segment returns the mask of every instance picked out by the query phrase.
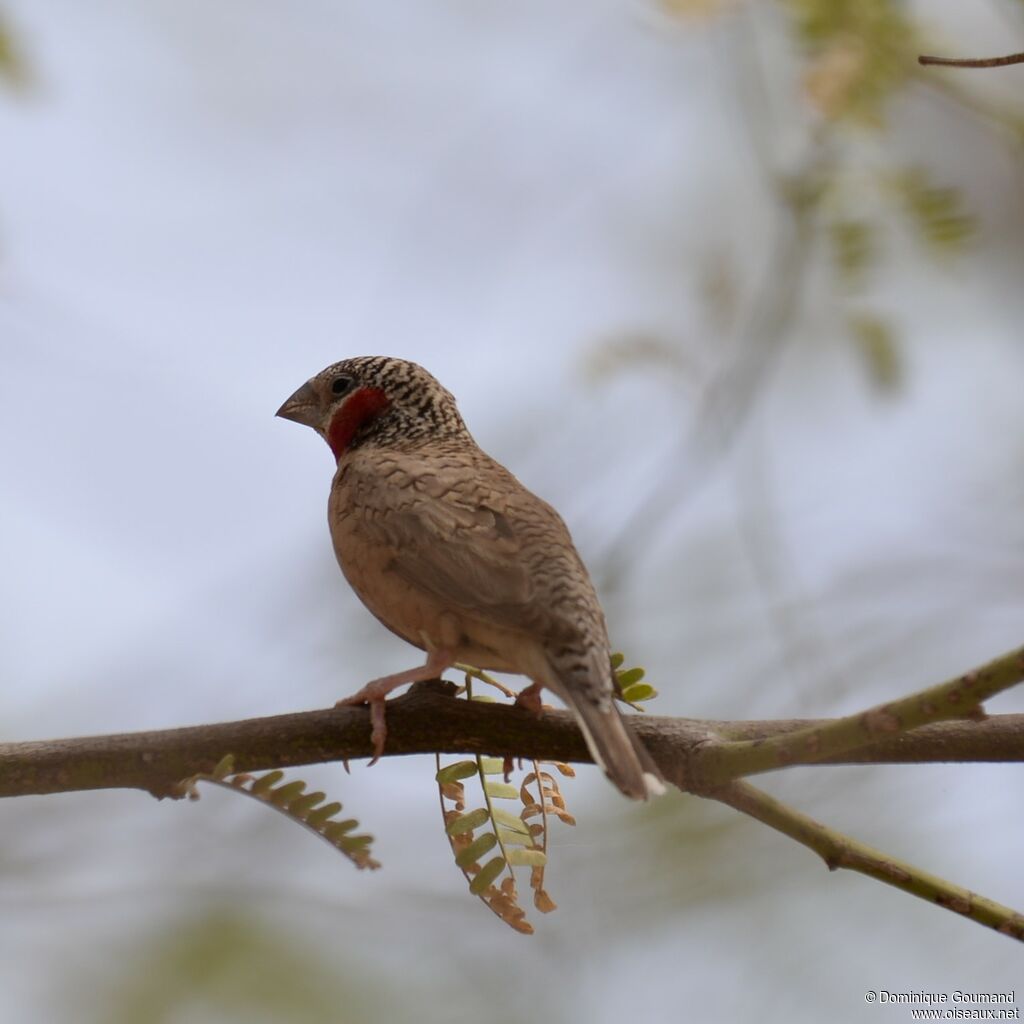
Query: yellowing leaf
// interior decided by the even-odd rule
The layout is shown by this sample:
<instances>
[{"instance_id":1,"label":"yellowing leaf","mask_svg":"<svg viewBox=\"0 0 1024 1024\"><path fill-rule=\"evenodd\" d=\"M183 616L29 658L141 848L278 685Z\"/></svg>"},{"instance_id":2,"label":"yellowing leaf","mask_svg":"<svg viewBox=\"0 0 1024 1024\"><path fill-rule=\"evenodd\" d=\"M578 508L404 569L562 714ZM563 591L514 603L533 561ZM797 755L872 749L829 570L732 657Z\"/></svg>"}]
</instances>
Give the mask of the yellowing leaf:
<instances>
[{"instance_id":1,"label":"yellowing leaf","mask_svg":"<svg viewBox=\"0 0 1024 1024\"><path fill-rule=\"evenodd\" d=\"M440 786L442 794L444 798L454 802L458 805L462 804L464 800L464 788L461 782L453 782L451 783L444 783Z\"/></svg>"},{"instance_id":2,"label":"yellowing leaf","mask_svg":"<svg viewBox=\"0 0 1024 1024\"><path fill-rule=\"evenodd\" d=\"M550 897L545 889L537 889L534 898L534 905L537 910L542 913L550 913L557 909L557 905Z\"/></svg>"},{"instance_id":3,"label":"yellowing leaf","mask_svg":"<svg viewBox=\"0 0 1024 1024\"><path fill-rule=\"evenodd\" d=\"M504 846L534 846L533 841L532 834L515 831L498 826L498 837Z\"/></svg>"},{"instance_id":4,"label":"yellowing leaf","mask_svg":"<svg viewBox=\"0 0 1024 1024\"><path fill-rule=\"evenodd\" d=\"M495 821L507 827L513 831L528 834L529 830L524 821L517 815L512 814L502 808L494 807L492 810L492 814Z\"/></svg>"},{"instance_id":5,"label":"yellowing leaf","mask_svg":"<svg viewBox=\"0 0 1024 1024\"><path fill-rule=\"evenodd\" d=\"M506 851L508 863L512 865L526 865L538 867L546 865L546 855L541 851L533 849L514 847Z\"/></svg>"},{"instance_id":6,"label":"yellowing leaf","mask_svg":"<svg viewBox=\"0 0 1024 1024\"><path fill-rule=\"evenodd\" d=\"M484 784L485 791L493 798L502 799L516 799L519 795L519 790L513 785L495 780L487 779Z\"/></svg>"}]
</instances>

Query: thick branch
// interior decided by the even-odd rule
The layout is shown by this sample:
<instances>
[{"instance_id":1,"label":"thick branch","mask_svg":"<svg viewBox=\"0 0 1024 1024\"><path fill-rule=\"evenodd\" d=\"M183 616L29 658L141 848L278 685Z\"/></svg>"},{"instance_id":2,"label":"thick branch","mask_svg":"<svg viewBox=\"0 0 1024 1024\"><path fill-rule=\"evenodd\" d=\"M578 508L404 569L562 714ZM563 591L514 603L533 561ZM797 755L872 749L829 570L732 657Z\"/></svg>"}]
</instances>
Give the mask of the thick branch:
<instances>
[{"instance_id":1,"label":"thick branch","mask_svg":"<svg viewBox=\"0 0 1024 1024\"><path fill-rule=\"evenodd\" d=\"M32 742L0 744L0 797L107 788L139 788L160 796L172 795L179 780L212 769L227 752L234 755L237 771L251 771L372 756L368 712L364 708L336 708L227 723L157 731ZM434 682L414 687L407 695L388 701L388 738L385 756L420 753L478 753L580 762L591 760L571 713L546 710L539 718L521 708L452 699L452 685ZM980 721L956 721L923 727L820 761L831 764L883 764L963 761L1024 762L1024 715L1003 715ZM715 754L723 741L763 740L826 724L814 721L722 722L648 716L629 717L667 777L689 788L707 788L722 767Z\"/></svg>"},{"instance_id":2,"label":"thick branch","mask_svg":"<svg viewBox=\"0 0 1024 1024\"><path fill-rule=\"evenodd\" d=\"M1024 936L1024 918L1008 908L893 859L813 821L744 782L730 781L740 774L801 763L917 763L941 761L1024 761L1024 714L984 718L979 703L1022 678L1024 655L1020 650L967 675L856 716L817 722L718 722L639 716L630 720L667 779L683 789L730 804L818 852L831 867L848 867L962 914L1021 941ZM141 788L157 796L183 796L182 779L211 771L229 753L238 772L371 756L369 711L347 707L245 721L169 730L0 745L0 797L105 788ZM436 681L413 687L405 696L389 701L387 755L419 753L471 753L565 761L591 760L572 714L547 710L538 716L523 708L454 699L455 686ZM970 720L940 721L967 714Z\"/></svg>"}]
</instances>

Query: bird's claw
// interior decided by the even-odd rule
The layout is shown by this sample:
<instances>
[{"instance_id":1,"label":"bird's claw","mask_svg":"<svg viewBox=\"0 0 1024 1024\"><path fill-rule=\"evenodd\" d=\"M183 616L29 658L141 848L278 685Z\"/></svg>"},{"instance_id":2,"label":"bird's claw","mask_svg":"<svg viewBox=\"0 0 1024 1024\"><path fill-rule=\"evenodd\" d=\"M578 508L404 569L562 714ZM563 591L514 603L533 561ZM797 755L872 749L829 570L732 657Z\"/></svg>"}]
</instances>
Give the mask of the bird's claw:
<instances>
[{"instance_id":1,"label":"bird's claw","mask_svg":"<svg viewBox=\"0 0 1024 1024\"><path fill-rule=\"evenodd\" d=\"M373 745L373 756L369 763L369 768L378 762L383 753L387 734L386 721L386 698L371 692L367 692L372 684L370 684L349 697L338 700L335 707L369 705L371 720L371 741Z\"/></svg>"},{"instance_id":2,"label":"bird's claw","mask_svg":"<svg viewBox=\"0 0 1024 1024\"><path fill-rule=\"evenodd\" d=\"M438 649L431 651L426 663L414 669L378 678L369 682L352 695L337 701L335 706L348 706L368 704L370 708L372 729L371 734L374 754L369 766L376 763L383 754L387 732L385 718L386 696L398 687L436 677L454 661L453 655L448 650Z\"/></svg>"},{"instance_id":3,"label":"bird's claw","mask_svg":"<svg viewBox=\"0 0 1024 1024\"><path fill-rule=\"evenodd\" d=\"M527 687L518 694L514 702L515 706L524 708L534 714L538 715L541 713L543 706L541 695L542 688L540 684L534 683Z\"/></svg>"},{"instance_id":4,"label":"bird's claw","mask_svg":"<svg viewBox=\"0 0 1024 1024\"><path fill-rule=\"evenodd\" d=\"M371 722L371 742L373 743L374 755L367 767L371 767L378 762L383 753L387 734L385 715L385 707L386 701L384 697L370 702Z\"/></svg>"}]
</instances>

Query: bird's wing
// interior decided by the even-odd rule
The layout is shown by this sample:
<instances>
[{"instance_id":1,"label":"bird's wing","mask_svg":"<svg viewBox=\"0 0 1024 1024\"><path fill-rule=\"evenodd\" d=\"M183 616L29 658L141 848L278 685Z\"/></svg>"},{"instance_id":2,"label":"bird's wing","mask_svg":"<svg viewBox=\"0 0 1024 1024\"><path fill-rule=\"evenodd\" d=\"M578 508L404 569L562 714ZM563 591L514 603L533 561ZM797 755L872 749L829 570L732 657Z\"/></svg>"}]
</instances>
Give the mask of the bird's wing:
<instances>
[{"instance_id":1,"label":"bird's wing","mask_svg":"<svg viewBox=\"0 0 1024 1024\"><path fill-rule=\"evenodd\" d=\"M359 504L364 510L358 529L374 542L385 544L392 552L388 569L445 604L515 629L531 629L541 625L554 626L558 616L546 594L548 573L537 572L542 566L557 575L561 559L580 564L567 530L557 513L525 488L500 465L488 460L460 466L446 463L435 470L412 464L400 465L387 475L388 486L381 488L380 466L376 468L372 499L356 479L349 483L361 488Z\"/></svg>"}]
</instances>

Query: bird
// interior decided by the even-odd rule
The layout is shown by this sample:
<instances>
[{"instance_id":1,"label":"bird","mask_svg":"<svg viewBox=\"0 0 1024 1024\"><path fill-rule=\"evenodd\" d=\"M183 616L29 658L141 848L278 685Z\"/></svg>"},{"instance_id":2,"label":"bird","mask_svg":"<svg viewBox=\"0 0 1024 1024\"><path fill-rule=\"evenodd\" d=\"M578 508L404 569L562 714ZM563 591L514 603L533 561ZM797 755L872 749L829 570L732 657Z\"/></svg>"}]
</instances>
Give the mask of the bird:
<instances>
[{"instance_id":1,"label":"bird","mask_svg":"<svg viewBox=\"0 0 1024 1024\"><path fill-rule=\"evenodd\" d=\"M275 415L312 428L326 440L336 462L328 503L328 521L335 554L345 578L366 607L387 629L427 654L422 665L370 681L338 705L370 705L375 762L386 744L385 699L395 687L434 678L456 663L529 678L516 702L540 714L542 690L547 687L573 711L594 760L624 795L640 801L664 792L664 780L648 751L627 726L615 703L617 687L604 614L587 570L559 513L478 446L463 420L453 395L424 368L413 362L388 356L359 356L336 362L303 383L282 405Z\"/></svg>"}]
</instances>

